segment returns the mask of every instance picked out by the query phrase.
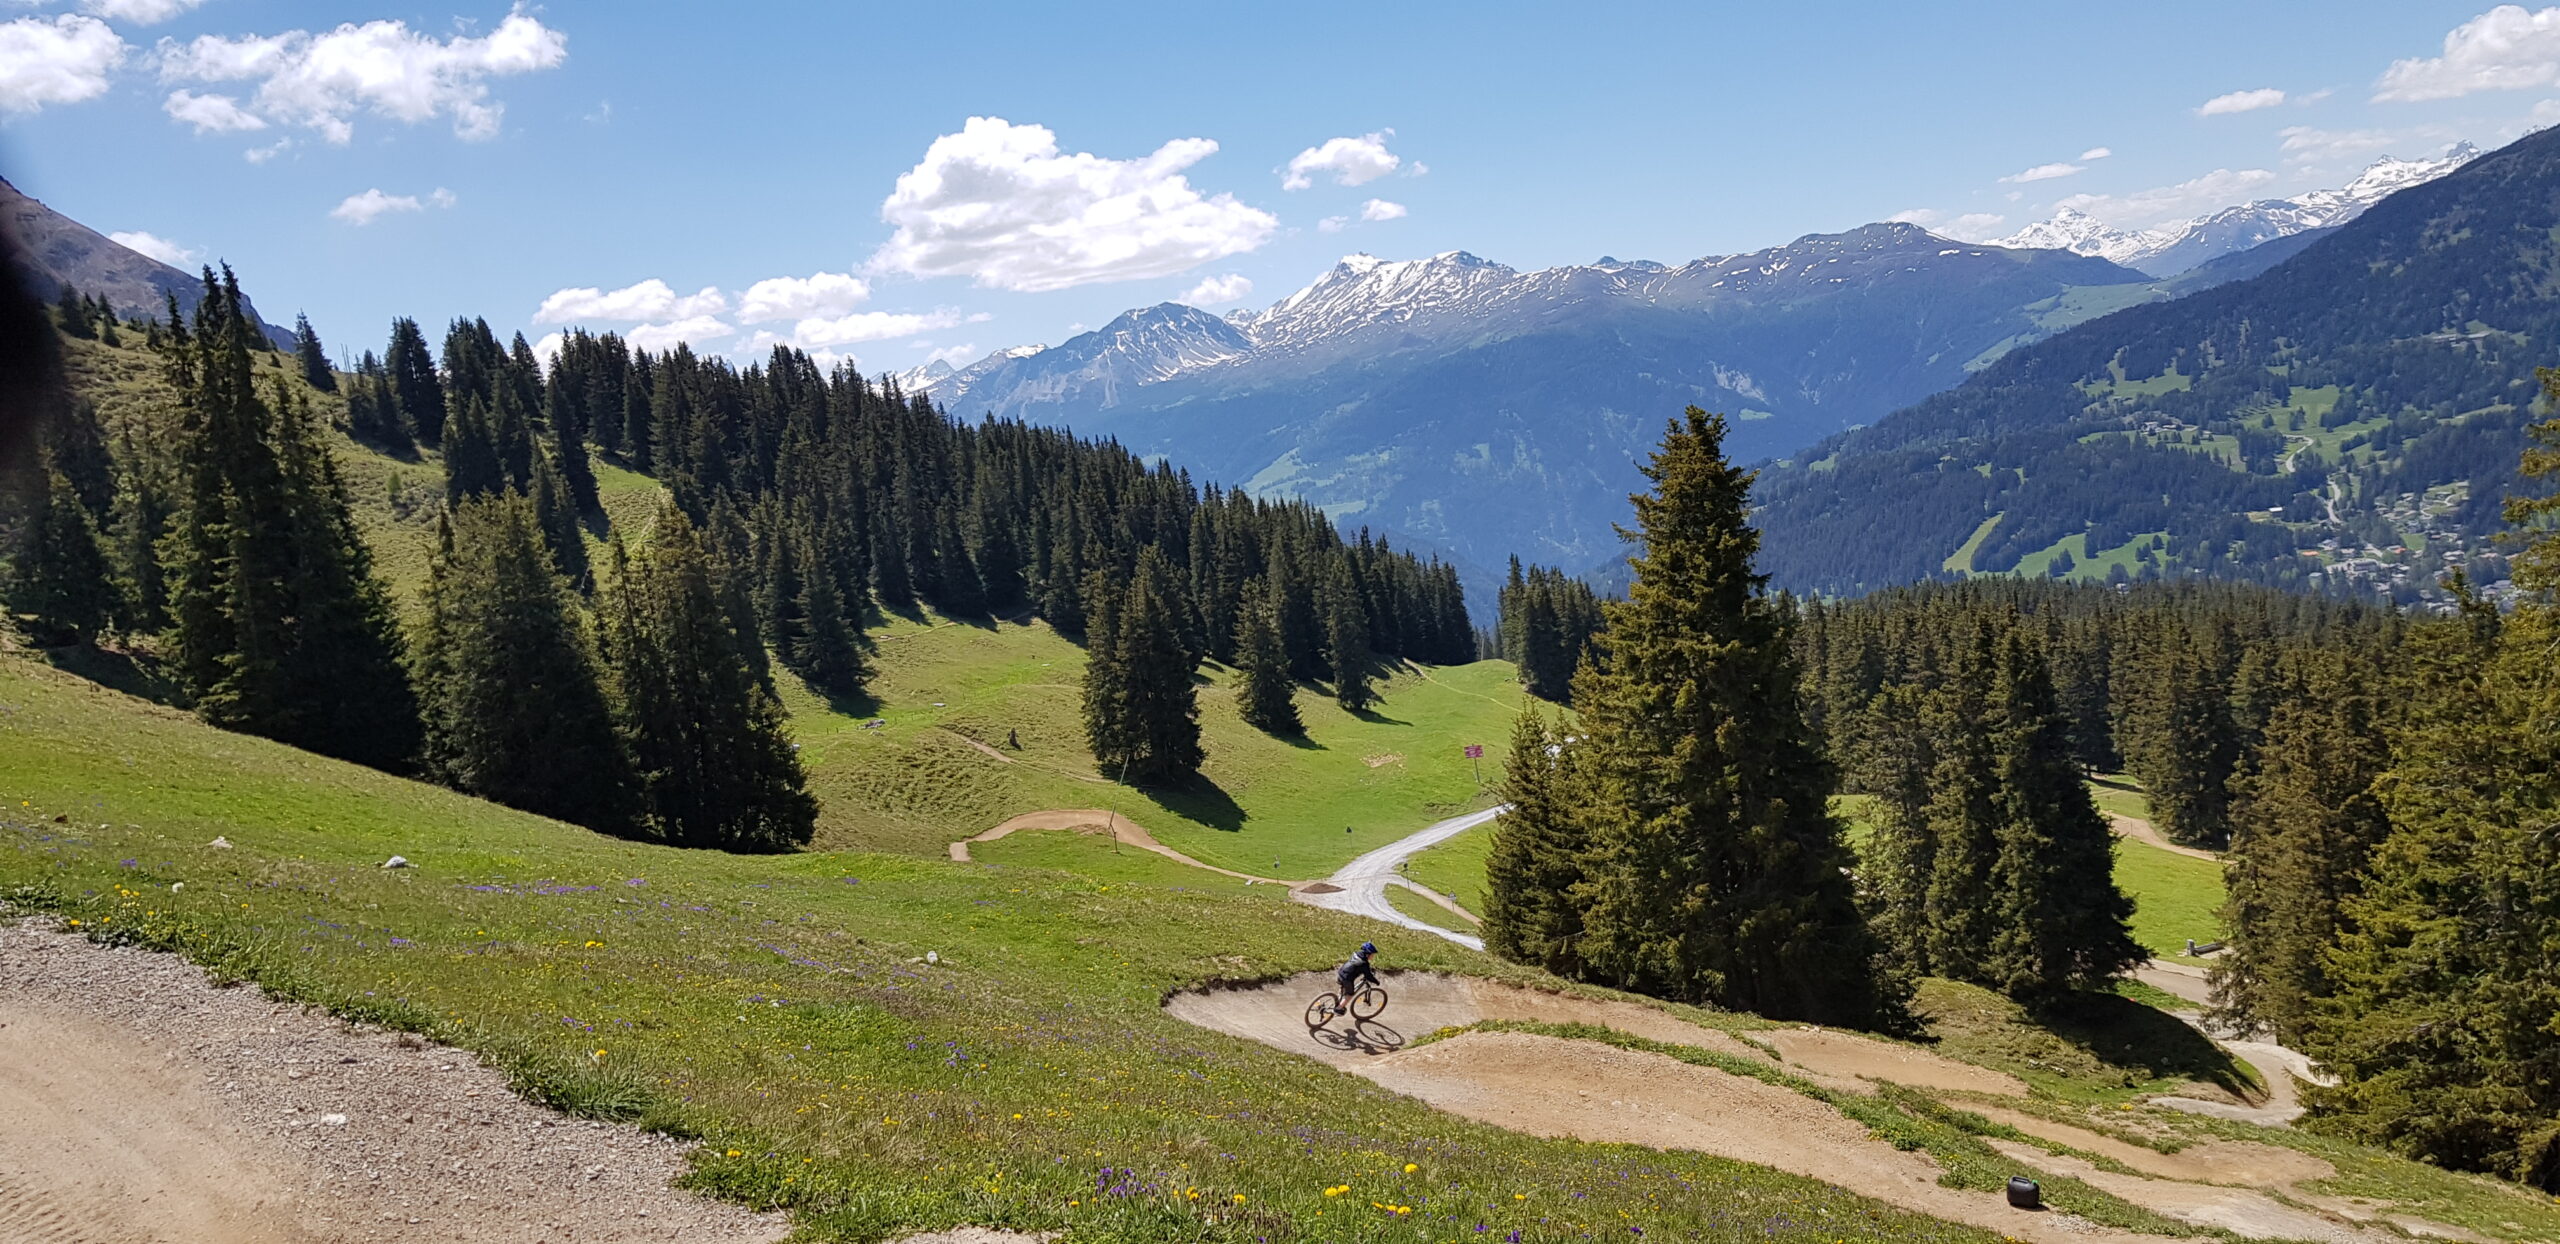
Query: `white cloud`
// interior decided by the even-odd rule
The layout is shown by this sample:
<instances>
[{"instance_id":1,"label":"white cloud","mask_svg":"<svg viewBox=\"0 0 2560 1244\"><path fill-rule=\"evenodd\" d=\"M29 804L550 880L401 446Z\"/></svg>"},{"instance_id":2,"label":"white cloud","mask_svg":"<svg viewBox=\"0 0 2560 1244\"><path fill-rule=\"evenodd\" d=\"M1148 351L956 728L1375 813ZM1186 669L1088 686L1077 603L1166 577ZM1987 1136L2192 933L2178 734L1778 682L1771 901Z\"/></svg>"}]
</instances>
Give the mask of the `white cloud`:
<instances>
[{"instance_id":1,"label":"white cloud","mask_svg":"<svg viewBox=\"0 0 2560 1244\"><path fill-rule=\"evenodd\" d=\"M2274 88L2258 88L2231 92L2208 99L2194 110L2199 117L2206 117L2243 113L2282 105L2287 99L2286 91Z\"/></svg>"},{"instance_id":2,"label":"white cloud","mask_svg":"<svg viewBox=\"0 0 2560 1244\"><path fill-rule=\"evenodd\" d=\"M1363 202L1360 216L1363 221L1378 222L1401 218L1408 215L1408 209L1402 204L1375 198Z\"/></svg>"},{"instance_id":3,"label":"white cloud","mask_svg":"<svg viewBox=\"0 0 2560 1244\"><path fill-rule=\"evenodd\" d=\"M780 277L757 281L743 293L739 308L739 319L747 324L843 314L867 299L871 291L867 283L849 274L819 272L806 278Z\"/></svg>"},{"instance_id":4,"label":"white cloud","mask_svg":"<svg viewBox=\"0 0 2560 1244\"><path fill-rule=\"evenodd\" d=\"M137 231L119 231L108 234L109 239L126 248L173 267L186 268L200 258L204 252L198 249L184 247L178 243L147 232Z\"/></svg>"},{"instance_id":5,"label":"white cloud","mask_svg":"<svg viewBox=\"0 0 2560 1244\"><path fill-rule=\"evenodd\" d=\"M734 335L737 329L711 315L698 315L666 323L641 324L621 334L632 348L658 353L668 350L677 344L710 341Z\"/></svg>"},{"instance_id":6,"label":"white cloud","mask_svg":"<svg viewBox=\"0 0 2560 1244\"><path fill-rule=\"evenodd\" d=\"M1254 286L1250 279L1240 274L1206 277L1174 301L1197 307L1207 307L1239 302L1250 294Z\"/></svg>"},{"instance_id":7,"label":"white cloud","mask_svg":"<svg viewBox=\"0 0 2560 1244\"><path fill-rule=\"evenodd\" d=\"M1317 146L1304 149L1290 160L1283 177L1283 189L1293 191L1310 188L1315 174L1329 173L1338 185L1358 186L1393 173L1402 163L1400 158L1387 150L1385 141L1394 131L1389 129L1356 137L1334 137Z\"/></svg>"},{"instance_id":8,"label":"white cloud","mask_svg":"<svg viewBox=\"0 0 2560 1244\"><path fill-rule=\"evenodd\" d=\"M1995 236L2007 217L1994 213L1968 213L1954 216L1932 209L1909 209L1887 217L1889 221L1915 224L1940 236L1959 241L1980 242Z\"/></svg>"},{"instance_id":9,"label":"white cloud","mask_svg":"<svg viewBox=\"0 0 2560 1244\"><path fill-rule=\"evenodd\" d=\"M2118 228L2137 228L2171 219L2183 218L2246 200L2251 192L2274 180L2276 174L2264 169L2218 169L2189 181L2120 196L2082 194L2062 198L2054 206L2080 210Z\"/></svg>"},{"instance_id":10,"label":"white cloud","mask_svg":"<svg viewBox=\"0 0 2560 1244\"><path fill-rule=\"evenodd\" d=\"M984 351L975 344L965 343L930 350L925 356L925 362L941 361L955 368L963 368L983 356Z\"/></svg>"},{"instance_id":11,"label":"white cloud","mask_svg":"<svg viewBox=\"0 0 2560 1244\"><path fill-rule=\"evenodd\" d=\"M185 44L163 39L157 53L164 81L258 81L250 109L265 118L315 129L332 143L346 144L353 136L353 115L362 112L410 124L448 116L458 136L476 141L497 135L504 106L491 99L487 79L549 69L565 61L565 37L518 8L486 36L438 40L412 31L400 20L345 24L319 35L297 30L274 36L232 37L203 36Z\"/></svg>"},{"instance_id":12,"label":"white cloud","mask_svg":"<svg viewBox=\"0 0 2560 1244\"><path fill-rule=\"evenodd\" d=\"M2530 12L2517 4L2500 5L2450 31L2443 40L2443 56L2432 58L2409 58L2396 61L2379 77L2374 101L2414 102L2459 97L2481 91L2537 87L2560 78L2560 6Z\"/></svg>"},{"instance_id":13,"label":"white cloud","mask_svg":"<svg viewBox=\"0 0 2560 1244\"><path fill-rule=\"evenodd\" d=\"M1347 216L1336 215L1321 219L1317 225L1319 231L1325 233L1338 233L1346 226L1349 220Z\"/></svg>"},{"instance_id":14,"label":"white cloud","mask_svg":"<svg viewBox=\"0 0 2560 1244\"><path fill-rule=\"evenodd\" d=\"M390 195L376 187L348 197L329 213L331 217L356 226L368 225L385 214L423 212L427 207L450 208L458 201L449 190L438 188L423 199L413 195Z\"/></svg>"},{"instance_id":15,"label":"white cloud","mask_svg":"<svg viewBox=\"0 0 2560 1244\"><path fill-rule=\"evenodd\" d=\"M2113 154L2110 148L2103 146L2097 146L2084 151L2078 158L2083 161L2093 161L2109 158Z\"/></svg>"},{"instance_id":16,"label":"white cloud","mask_svg":"<svg viewBox=\"0 0 2560 1244\"><path fill-rule=\"evenodd\" d=\"M870 259L870 269L926 276L969 276L978 285L1018 291L1054 291L1083 284L1168 276L1263 245L1278 227L1276 218L1225 193L1203 197L1181 172L1217 150L1216 142L1200 138L1177 139L1138 159L1113 160L1086 153L1062 154L1050 129L973 116L960 132L936 138L917 167L900 176L880 215L895 231Z\"/></svg>"},{"instance_id":17,"label":"white cloud","mask_svg":"<svg viewBox=\"0 0 2560 1244\"><path fill-rule=\"evenodd\" d=\"M0 114L27 114L51 105L82 102L107 91L111 72L123 63L131 49L116 33L94 17L67 14L48 19L25 16L0 25Z\"/></svg>"},{"instance_id":18,"label":"white cloud","mask_svg":"<svg viewBox=\"0 0 2560 1244\"><path fill-rule=\"evenodd\" d=\"M289 136L267 146L248 149L243 152L244 159L254 165L263 164L292 147L295 142Z\"/></svg>"},{"instance_id":19,"label":"white cloud","mask_svg":"<svg viewBox=\"0 0 2560 1244\"><path fill-rule=\"evenodd\" d=\"M165 112L173 119L193 125L198 133L255 131L268 127L265 120L241 108L235 97L221 94L199 95L181 88L169 95L163 105Z\"/></svg>"},{"instance_id":20,"label":"white cloud","mask_svg":"<svg viewBox=\"0 0 2560 1244\"><path fill-rule=\"evenodd\" d=\"M649 320L693 320L714 317L729 310L728 298L716 287L705 287L693 295L678 296L664 280L652 278L608 292L595 287L564 288L547 297L533 315L534 324L564 324L587 321L630 322Z\"/></svg>"},{"instance_id":21,"label":"white cloud","mask_svg":"<svg viewBox=\"0 0 2560 1244\"><path fill-rule=\"evenodd\" d=\"M928 313L857 312L836 317L812 317L796 322L787 342L806 348L822 348L909 337L959 324L964 320L956 311L938 310Z\"/></svg>"},{"instance_id":22,"label":"white cloud","mask_svg":"<svg viewBox=\"0 0 2560 1244\"><path fill-rule=\"evenodd\" d=\"M2082 165L2065 162L2055 162L2032 167L2017 173L1999 178L2001 183L2028 183L2071 176L2085 170Z\"/></svg>"},{"instance_id":23,"label":"white cloud","mask_svg":"<svg viewBox=\"0 0 2560 1244\"><path fill-rule=\"evenodd\" d=\"M85 12L110 20L139 25L157 24L199 7L206 0L82 0L81 7Z\"/></svg>"},{"instance_id":24,"label":"white cloud","mask_svg":"<svg viewBox=\"0 0 2560 1244\"><path fill-rule=\"evenodd\" d=\"M2303 164L2360 159L2387 152L2441 144L2452 138L2452 132L2439 126L2428 125L2399 129L2373 129L2342 131L2325 130L2307 126L2288 127L2280 131L2281 147L2290 161Z\"/></svg>"}]
</instances>

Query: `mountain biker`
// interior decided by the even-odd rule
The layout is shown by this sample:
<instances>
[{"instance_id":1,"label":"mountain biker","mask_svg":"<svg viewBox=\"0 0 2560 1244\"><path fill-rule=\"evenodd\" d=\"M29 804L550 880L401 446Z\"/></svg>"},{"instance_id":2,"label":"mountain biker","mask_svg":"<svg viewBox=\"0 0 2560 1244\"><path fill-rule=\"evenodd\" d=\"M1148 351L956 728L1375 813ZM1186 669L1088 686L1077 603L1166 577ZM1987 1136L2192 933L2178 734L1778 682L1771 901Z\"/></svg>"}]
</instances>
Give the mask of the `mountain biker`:
<instances>
[{"instance_id":1,"label":"mountain biker","mask_svg":"<svg viewBox=\"0 0 2560 1244\"><path fill-rule=\"evenodd\" d=\"M1380 983L1377 973L1370 961L1377 953L1377 947L1372 942L1364 942L1355 955L1337 969L1337 990L1347 1010L1361 983L1376 985Z\"/></svg>"}]
</instances>

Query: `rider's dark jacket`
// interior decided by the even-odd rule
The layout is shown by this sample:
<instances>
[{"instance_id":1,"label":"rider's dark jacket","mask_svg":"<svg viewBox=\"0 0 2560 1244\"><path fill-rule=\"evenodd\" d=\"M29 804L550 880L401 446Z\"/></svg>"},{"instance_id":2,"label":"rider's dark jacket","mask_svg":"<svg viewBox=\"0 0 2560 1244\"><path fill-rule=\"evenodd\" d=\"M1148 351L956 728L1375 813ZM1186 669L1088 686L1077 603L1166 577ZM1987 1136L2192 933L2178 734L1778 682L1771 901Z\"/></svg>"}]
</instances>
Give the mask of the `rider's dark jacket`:
<instances>
[{"instance_id":1,"label":"rider's dark jacket","mask_svg":"<svg viewBox=\"0 0 2560 1244\"><path fill-rule=\"evenodd\" d=\"M1376 971L1366 959L1356 955L1352 959L1337 968L1337 979L1338 991L1347 998L1363 982L1373 985L1380 982Z\"/></svg>"}]
</instances>

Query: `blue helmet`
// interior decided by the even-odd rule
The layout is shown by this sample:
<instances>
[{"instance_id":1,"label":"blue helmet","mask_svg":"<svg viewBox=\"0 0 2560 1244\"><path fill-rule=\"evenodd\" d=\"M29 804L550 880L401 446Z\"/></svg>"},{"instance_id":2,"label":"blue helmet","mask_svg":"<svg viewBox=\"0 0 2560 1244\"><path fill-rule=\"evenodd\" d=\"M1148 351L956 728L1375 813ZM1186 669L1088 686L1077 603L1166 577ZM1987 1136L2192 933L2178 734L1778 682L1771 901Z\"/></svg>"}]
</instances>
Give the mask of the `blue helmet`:
<instances>
[{"instance_id":1,"label":"blue helmet","mask_svg":"<svg viewBox=\"0 0 2560 1244\"><path fill-rule=\"evenodd\" d=\"M1360 954L1365 957L1373 955L1377 953L1377 947L1372 942L1364 942L1360 948Z\"/></svg>"}]
</instances>

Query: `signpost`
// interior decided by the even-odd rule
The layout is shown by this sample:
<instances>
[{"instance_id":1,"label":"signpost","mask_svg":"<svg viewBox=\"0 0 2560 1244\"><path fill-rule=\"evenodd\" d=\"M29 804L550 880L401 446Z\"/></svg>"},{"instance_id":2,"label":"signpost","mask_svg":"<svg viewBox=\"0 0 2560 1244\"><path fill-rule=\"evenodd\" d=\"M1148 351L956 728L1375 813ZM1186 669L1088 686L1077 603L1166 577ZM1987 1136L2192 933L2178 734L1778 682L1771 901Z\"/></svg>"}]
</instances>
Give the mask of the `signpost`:
<instances>
[{"instance_id":1,"label":"signpost","mask_svg":"<svg viewBox=\"0 0 2560 1244\"><path fill-rule=\"evenodd\" d=\"M1481 761L1484 751L1483 744L1470 744L1464 746L1464 755L1474 763L1475 777L1480 788L1483 786L1481 771Z\"/></svg>"}]
</instances>

